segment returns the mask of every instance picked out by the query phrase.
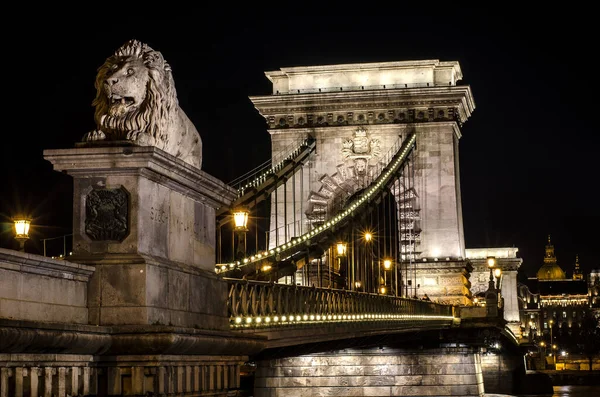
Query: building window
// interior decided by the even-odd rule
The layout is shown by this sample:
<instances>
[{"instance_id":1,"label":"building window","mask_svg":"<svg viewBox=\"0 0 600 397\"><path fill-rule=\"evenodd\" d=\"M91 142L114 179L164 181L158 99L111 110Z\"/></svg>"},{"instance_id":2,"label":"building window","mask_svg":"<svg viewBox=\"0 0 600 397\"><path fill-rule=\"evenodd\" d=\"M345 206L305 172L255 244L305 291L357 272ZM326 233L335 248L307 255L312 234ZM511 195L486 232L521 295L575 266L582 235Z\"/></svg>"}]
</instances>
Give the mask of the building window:
<instances>
[{"instance_id":1,"label":"building window","mask_svg":"<svg viewBox=\"0 0 600 397\"><path fill-rule=\"evenodd\" d=\"M546 322L544 322L544 329L548 329L548 323Z\"/></svg>"},{"instance_id":2,"label":"building window","mask_svg":"<svg viewBox=\"0 0 600 397\"><path fill-rule=\"evenodd\" d=\"M566 319L567 317L567 312L565 311L563 311L563 318Z\"/></svg>"}]
</instances>

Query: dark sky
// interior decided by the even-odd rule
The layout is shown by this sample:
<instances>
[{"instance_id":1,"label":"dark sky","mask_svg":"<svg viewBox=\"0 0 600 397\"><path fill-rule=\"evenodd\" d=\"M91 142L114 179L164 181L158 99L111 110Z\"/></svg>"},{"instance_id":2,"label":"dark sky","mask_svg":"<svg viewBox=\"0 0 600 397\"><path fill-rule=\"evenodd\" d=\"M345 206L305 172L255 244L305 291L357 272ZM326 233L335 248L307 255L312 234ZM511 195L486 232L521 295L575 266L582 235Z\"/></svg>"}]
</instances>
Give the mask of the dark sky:
<instances>
[{"instance_id":1,"label":"dark sky","mask_svg":"<svg viewBox=\"0 0 600 397\"><path fill-rule=\"evenodd\" d=\"M204 146L203 170L227 182L270 158L270 140L265 123L247 96L270 94L270 84L263 72L291 66L432 59L459 61L464 75L463 84L470 84L477 108L462 130L460 145L460 171L466 243L468 248L491 246L518 246L525 274L533 274L541 264L548 234L552 235L559 263L570 277L576 253L584 270L600 268L598 188L599 131L596 125L599 86L594 58L597 44L594 22L583 9L573 16L563 10L545 10L530 14L502 9L435 9L431 6L409 9L399 3L368 13L345 6L336 11L315 11L299 17L295 11L282 9L214 11L196 9L185 18L171 19L160 14L149 17L119 17L119 10L101 11L109 16L94 21L77 17L33 19L19 32L28 31L35 40L15 31L4 36L16 50L19 66L5 78L12 93L19 93L14 113L26 120L2 132L11 139L1 146L1 167L4 177L0 198L0 213L4 227L0 239L0 247L14 247L10 225L10 216L23 211L34 216L35 232L28 248L31 252L42 250L39 239L71 233L72 178L54 171L41 154L44 149L69 148L94 126L92 105L96 69L124 42L135 37L161 52L172 67L180 105L200 131Z\"/></svg>"}]
</instances>

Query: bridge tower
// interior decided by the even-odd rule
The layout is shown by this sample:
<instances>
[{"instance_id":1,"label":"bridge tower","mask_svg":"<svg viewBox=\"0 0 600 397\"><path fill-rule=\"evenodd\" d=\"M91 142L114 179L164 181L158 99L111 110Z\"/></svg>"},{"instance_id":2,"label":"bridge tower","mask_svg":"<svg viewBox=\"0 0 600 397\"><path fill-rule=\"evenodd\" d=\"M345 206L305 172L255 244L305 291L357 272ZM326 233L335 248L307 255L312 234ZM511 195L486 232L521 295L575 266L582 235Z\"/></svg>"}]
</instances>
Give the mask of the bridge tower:
<instances>
[{"instance_id":1,"label":"bridge tower","mask_svg":"<svg viewBox=\"0 0 600 397\"><path fill-rule=\"evenodd\" d=\"M415 272L407 272L405 283L411 285L415 294L424 294L442 302L464 304L470 300L468 275L470 267L465 255L459 175L458 143L461 136L460 127L470 116L475 106L469 85L456 85L463 77L458 61L420 60L411 61L333 65L283 68L265 73L273 85L272 95L254 96L249 98L267 122L272 144L273 163L308 137L316 140L316 149L303 166L271 195L271 218L269 247L277 246L322 224L338 209L337 204L369 185L381 170L386 159L394 155L394 148L411 133L416 133L416 148L412 162L411 181L391 187L397 206L396 220L402 261L410 263Z\"/></svg>"}]
</instances>

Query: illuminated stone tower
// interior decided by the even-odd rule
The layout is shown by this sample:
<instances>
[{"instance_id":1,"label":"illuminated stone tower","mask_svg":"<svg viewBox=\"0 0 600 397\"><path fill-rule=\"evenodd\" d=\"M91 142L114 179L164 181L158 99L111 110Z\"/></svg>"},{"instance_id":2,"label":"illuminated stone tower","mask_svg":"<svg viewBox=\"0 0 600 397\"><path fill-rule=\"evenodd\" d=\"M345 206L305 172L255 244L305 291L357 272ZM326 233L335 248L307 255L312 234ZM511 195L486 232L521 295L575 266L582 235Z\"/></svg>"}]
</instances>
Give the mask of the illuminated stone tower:
<instances>
[{"instance_id":1,"label":"illuminated stone tower","mask_svg":"<svg viewBox=\"0 0 600 397\"><path fill-rule=\"evenodd\" d=\"M415 206L410 215L418 226L415 230L417 237L410 249L411 259L418 263L420 273L414 283L426 279L430 288L429 297L455 296L455 303L465 303L464 296L469 296L465 254L459 174L458 142L461 136L460 127L470 116L475 107L470 87L456 85L463 78L461 69L457 61L421 60L411 61L283 68L265 73L273 85L272 95L251 97L252 102L267 121L272 143L272 155L274 163L306 137L316 138L316 150L304 167L272 194L270 247L279 245L305 232L326 219L331 203L358 191L368 183L369 172L379 167L395 146L411 133L416 131L416 156L414 164L414 188ZM402 199L395 193L398 204Z\"/></svg>"}]
</instances>

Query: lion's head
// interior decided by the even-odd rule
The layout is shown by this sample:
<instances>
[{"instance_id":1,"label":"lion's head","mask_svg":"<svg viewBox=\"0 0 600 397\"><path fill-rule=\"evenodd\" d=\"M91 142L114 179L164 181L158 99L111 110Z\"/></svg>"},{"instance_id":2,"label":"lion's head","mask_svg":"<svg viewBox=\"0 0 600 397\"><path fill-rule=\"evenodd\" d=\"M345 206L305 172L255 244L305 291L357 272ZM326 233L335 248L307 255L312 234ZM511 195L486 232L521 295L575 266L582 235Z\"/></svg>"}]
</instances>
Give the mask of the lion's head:
<instances>
[{"instance_id":1,"label":"lion's head","mask_svg":"<svg viewBox=\"0 0 600 397\"><path fill-rule=\"evenodd\" d=\"M143 133L149 134L154 139L161 140L159 134L166 131L167 116L172 109L178 106L178 103L170 66L164 59L161 53L136 40L131 40L118 49L115 54L108 58L98 71L95 83L97 94L92 104L95 108L95 119L98 129L102 130L109 139L130 139L127 135Z\"/></svg>"},{"instance_id":2,"label":"lion's head","mask_svg":"<svg viewBox=\"0 0 600 397\"><path fill-rule=\"evenodd\" d=\"M201 142L198 132L179 106L170 65L165 61L161 53L154 50L147 45L136 40L130 40L109 57L99 69L95 80L96 96L92 103L95 109L96 130L86 135L85 141L106 140L129 140L143 146L156 146L198 167L201 165Z\"/></svg>"}]
</instances>

